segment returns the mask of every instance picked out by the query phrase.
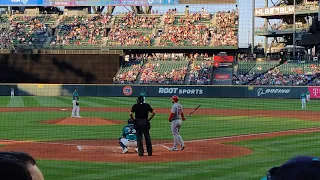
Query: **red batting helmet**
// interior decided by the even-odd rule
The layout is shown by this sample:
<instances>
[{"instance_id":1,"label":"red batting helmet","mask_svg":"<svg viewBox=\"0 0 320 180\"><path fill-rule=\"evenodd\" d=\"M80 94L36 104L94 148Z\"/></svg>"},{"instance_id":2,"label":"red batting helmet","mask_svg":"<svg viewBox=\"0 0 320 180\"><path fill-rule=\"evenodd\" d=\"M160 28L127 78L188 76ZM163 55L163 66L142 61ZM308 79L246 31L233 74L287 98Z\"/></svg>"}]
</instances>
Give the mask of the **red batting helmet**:
<instances>
[{"instance_id":1,"label":"red batting helmet","mask_svg":"<svg viewBox=\"0 0 320 180\"><path fill-rule=\"evenodd\" d=\"M175 102L178 102L179 98L178 96L174 95L174 97L173 95L171 99Z\"/></svg>"}]
</instances>

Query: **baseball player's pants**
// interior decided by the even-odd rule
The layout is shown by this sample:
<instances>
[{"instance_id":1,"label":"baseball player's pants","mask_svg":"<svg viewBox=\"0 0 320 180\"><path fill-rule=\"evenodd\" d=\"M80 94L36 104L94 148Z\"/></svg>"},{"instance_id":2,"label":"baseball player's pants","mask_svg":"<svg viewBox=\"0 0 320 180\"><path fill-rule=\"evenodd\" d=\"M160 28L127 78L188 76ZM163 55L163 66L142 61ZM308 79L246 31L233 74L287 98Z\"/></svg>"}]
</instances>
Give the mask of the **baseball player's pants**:
<instances>
[{"instance_id":1,"label":"baseball player's pants","mask_svg":"<svg viewBox=\"0 0 320 180\"><path fill-rule=\"evenodd\" d=\"M310 102L310 95L308 95L306 97L308 102L309 100Z\"/></svg>"},{"instance_id":2,"label":"baseball player's pants","mask_svg":"<svg viewBox=\"0 0 320 180\"><path fill-rule=\"evenodd\" d=\"M76 100L73 100L72 102L73 106L72 113L71 117L75 117L74 115L76 114L76 118L77 117L80 117L79 112L80 114L80 104L78 107L76 104Z\"/></svg>"},{"instance_id":3,"label":"baseball player's pants","mask_svg":"<svg viewBox=\"0 0 320 180\"><path fill-rule=\"evenodd\" d=\"M173 136L174 140L174 144L173 147L176 148L177 148L179 142L182 148L183 145L184 147L184 142L182 138L179 133L182 123L182 120L180 119L176 119L178 120L173 120L171 123L171 129Z\"/></svg>"},{"instance_id":4,"label":"baseball player's pants","mask_svg":"<svg viewBox=\"0 0 320 180\"><path fill-rule=\"evenodd\" d=\"M143 141L143 134L144 136L145 141L146 145L146 148L149 156L151 156L153 152L151 139L149 131L149 128L137 128L136 131L137 141L138 151L139 155L143 155L144 154Z\"/></svg>"},{"instance_id":5,"label":"baseball player's pants","mask_svg":"<svg viewBox=\"0 0 320 180\"><path fill-rule=\"evenodd\" d=\"M302 105L302 109L306 109L306 99L304 97L302 100L301 98Z\"/></svg>"},{"instance_id":6,"label":"baseball player's pants","mask_svg":"<svg viewBox=\"0 0 320 180\"><path fill-rule=\"evenodd\" d=\"M14 98L14 92L11 91L11 98Z\"/></svg>"},{"instance_id":7,"label":"baseball player's pants","mask_svg":"<svg viewBox=\"0 0 320 180\"><path fill-rule=\"evenodd\" d=\"M124 149L124 148L131 147L136 148L137 146L137 141L136 140L132 141L134 140L129 140L125 138L120 138L120 143L119 141L120 146Z\"/></svg>"}]
</instances>

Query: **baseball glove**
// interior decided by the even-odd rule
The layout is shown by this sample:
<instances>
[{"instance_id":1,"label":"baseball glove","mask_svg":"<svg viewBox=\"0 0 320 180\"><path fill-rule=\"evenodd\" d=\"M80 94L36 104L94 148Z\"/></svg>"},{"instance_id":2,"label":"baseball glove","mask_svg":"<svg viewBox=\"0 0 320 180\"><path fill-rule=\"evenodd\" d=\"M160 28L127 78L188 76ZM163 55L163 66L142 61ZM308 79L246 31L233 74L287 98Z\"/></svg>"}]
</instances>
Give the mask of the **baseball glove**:
<instances>
[{"instance_id":1,"label":"baseball glove","mask_svg":"<svg viewBox=\"0 0 320 180\"><path fill-rule=\"evenodd\" d=\"M79 102L76 102L76 106L79 106Z\"/></svg>"}]
</instances>

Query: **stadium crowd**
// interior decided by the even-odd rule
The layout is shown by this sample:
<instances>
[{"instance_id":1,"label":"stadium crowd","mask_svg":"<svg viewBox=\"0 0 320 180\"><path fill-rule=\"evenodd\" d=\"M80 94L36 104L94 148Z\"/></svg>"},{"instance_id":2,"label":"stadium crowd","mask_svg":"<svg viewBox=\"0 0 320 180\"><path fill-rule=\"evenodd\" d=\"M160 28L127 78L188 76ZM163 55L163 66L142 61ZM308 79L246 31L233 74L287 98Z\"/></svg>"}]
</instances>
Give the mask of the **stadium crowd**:
<instances>
[{"instance_id":1,"label":"stadium crowd","mask_svg":"<svg viewBox=\"0 0 320 180\"><path fill-rule=\"evenodd\" d=\"M154 53L150 54L136 54L126 55L125 58L126 63L121 68L118 73L114 79L114 83L119 84L129 84L133 83L148 84L182 84L186 83L190 84L211 84L212 64L212 57L205 53L200 54L196 53L195 54L173 53ZM187 82L186 81L186 77L188 77ZM136 78L141 77L138 79Z\"/></svg>"},{"instance_id":2,"label":"stadium crowd","mask_svg":"<svg viewBox=\"0 0 320 180\"><path fill-rule=\"evenodd\" d=\"M10 29L9 37L11 37L13 41L17 42L18 45L22 44L26 45L41 44L45 42L46 41L46 37L48 37L47 30L47 26L43 23L45 22L51 18L51 16L47 16L42 19L41 21L38 17L26 16L19 16L21 17L16 17L10 22L10 26L9 31Z\"/></svg>"},{"instance_id":3,"label":"stadium crowd","mask_svg":"<svg viewBox=\"0 0 320 180\"><path fill-rule=\"evenodd\" d=\"M212 42L211 45L214 46L237 46L238 42L238 21L239 15L237 10L232 10L234 11L218 11L215 16L214 18L215 24L215 29L211 31Z\"/></svg>"},{"instance_id":4,"label":"stadium crowd","mask_svg":"<svg viewBox=\"0 0 320 180\"><path fill-rule=\"evenodd\" d=\"M206 85L212 84L211 83L211 77L212 71L211 69L213 65L213 62L211 61L207 61L205 62L201 62L201 64L196 64L193 62L190 66L189 78L188 80L189 84Z\"/></svg>"},{"instance_id":5,"label":"stadium crowd","mask_svg":"<svg viewBox=\"0 0 320 180\"><path fill-rule=\"evenodd\" d=\"M120 17L116 23L114 24L121 28L127 29L138 28L147 29L151 29L155 28L157 24L159 24L161 20L160 17L153 16L138 16L133 12L128 12L130 13L126 13L124 17Z\"/></svg>"},{"instance_id":6,"label":"stadium crowd","mask_svg":"<svg viewBox=\"0 0 320 180\"><path fill-rule=\"evenodd\" d=\"M129 70L120 72L114 77L114 83L117 84L131 84L135 83L136 80L138 76L142 69L141 62L140 60L131 60L125 63L124 67L129 67Z\"/></svg>"},{"instance_id":7,"label":"stadium crowd","mask_svg":"<svg viewBox=\"0 0 320 180\"><path fill-rule=\"evenodd\" d=\"M237 46L238 42L237 34L238 22L238 13L236 10L232 11L220 11L215 14L210 14L203 7L201 11L192 13L187 12L178 14L177 9L169 9L163 16L158 14L141 15L137 15L133 12L120 15L103 14L99 15L86 15L70 16L64 15L59 18L57 15L25 16L13 16L10 22L10 33L6 34L6 29L1 27L0 34L1 48L7 47L13 43L25 45L36 44L44 44L49 36L52 40L45 45L58 46L80 45L135 46L188 46ZM49 20L54 22L56 32L49 31L53 25L45 22ZM158 26L162 31L157 33L154 31ZM46 19L55 17L57 19ZM8 36L11 37L9 41Z\"/></svg>"},{"instance_id":8,"label":"stadium crowd","mask_svg":"<svg viewBox=\"0 0 320 180\"><path fill-rule=\"evenodd\" d=\"M132 30L128 31L127 29L121 28L117 26L114 29L110 30L109 34L108 35L108 40L107 45L116 46L120 45L123 46L150 46L152 42L151 39L154 39L154 35L150 34L151 35L144 35L143 33L136 31Z\"/></svg>"},{"instance_id":9,"label":"stadium crowd","mask_svg":"<svg viewBox=\"0 0 320 180\"><path fill-rule=\"evenodd\" d=\"M65 45L74 44L78 45L85 44L102 44L102 37L105 37L107 35L105 26L109 23L111 19L111 15L107 14L102 14L104 15L99 15L91 17L89 16L83 16L65 17L60 21L60 25L59 34L51 43L51 45Z\"/></svg>"},{"instance_id":10,"label":"stadium crowd","mask_svg":"<svg viewBox=\"0 0 320 180\"><path fill-rule=\"evenodd\" d=\"M205 46L209 45L209 41L208 36L209 38L208 28L204 25L197 25L199 26L193 25L189 25L185 26L170 26L166 28L164 32L160 37L160 46Z\"/></svg>"},{"instance_id":11,"label":"stadium crowd","mask_svg":"<svg viewBox=\"0 0 320 180\"><path fill-rule=\"evenodd\" d=\"M140 80L140 84L183 84L184 82L185 76L187 72L187 67L183 67L178 69L173 68L169 71L165 71L159 72L154 69L158 68L157 69L161 66L160 63L147 63L144 67L143 71L142 71Z\"/></svg>"},{"instance_id":12,"label":"stadium crowd","mask_svg":"<svg viewBox=\"0 0 320 180\"><path fill-rule=\"evenodd\" d=\"M314 64L308 65L307 65L303 68L299 67L291 68L291 72L288 74L283 73L280 68L276 67L272 69L265 73L259 74L257 74L251 71L247 74L243 75L237 75L233 77L233 83L237 85L272 85L285 86L287 85L296 86L311 85L309 86L319 85L320 83L320 66Z\"/></svg>"}]
</instances>

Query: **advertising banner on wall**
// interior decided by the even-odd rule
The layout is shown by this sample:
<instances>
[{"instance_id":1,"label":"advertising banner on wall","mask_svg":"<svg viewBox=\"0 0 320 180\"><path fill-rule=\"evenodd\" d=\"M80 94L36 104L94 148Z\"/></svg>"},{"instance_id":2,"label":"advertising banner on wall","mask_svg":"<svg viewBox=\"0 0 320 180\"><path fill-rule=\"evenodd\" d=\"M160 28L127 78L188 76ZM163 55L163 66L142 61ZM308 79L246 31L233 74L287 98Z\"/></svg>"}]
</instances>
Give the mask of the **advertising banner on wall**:
<instances>
[{"instance_id":1,"label":"advertising banner on wall","mask_svg":"<svg viewBox=\"0 0 320 180\"><path fill-rule=\"evenodd\" d=\"M219 64L222 63L233 63L234 59L234 56L215 56L213 57L214 65L215 67L219 67Z\"/></svg>"},{"instance_id":2,"label":"advertising banner on wall","mask_svg":"<svg viewBox=\"0 0 320 180\"><path fill-rule=\"evenodd\" d=\"M16 96L71 96L75 88L78 88L79 96L104 97L137 97L143 94L147 97L170 97L173 95L177 95L181 97L208 98L260 98L279 99L277 98L286 99L299 99L301 91L307 92L308 87L299 87L253 86L172 86L168 86L164 85L156 86L122 85L62 85L57 84L53 85L43 84L9 84L5 85L0 85L0 96L10 96L10 91L12 87L15 91ZM318 87L309 87L309 91L312 99L319 98L320 100L320 86Z\"/></svg>"},{"instance_id":3,"label":"advertising banner on wall","mask_svg":"<svg viewBox=\"0 0 320 180\"><path fill-rule=\"evenodd\" d=\"M255 16L261 17L262 16L268 16L279 15L283 15L294 14L295 10L295 7L291 5L289 6L279 6L275 7L261 8L256 8L255 11Z\"/></svg>"},{"instance_id":4,"label":"advertising banner on wall","mask_svg":"<svg viewBox=\"0 0 320 180\"><path fill-rule=\"evenodd\" d=\"M310 98L313 99L320 99L320 86L310 86L312 87L308 87L308 91L310 92Z\"/></svg>"},{"instance_id":5,"label":"advertising banner on wall","mask_svg":"<svg viewBox=\"0 0 320 180\"><path fill-rule=\"evenodd\" d=\"M291 98L296 99L300 98L300 95L301 91L306 91L306 88L304 87L288 87L282 86L284 87L277 87L269 86L265 87L262 86L258 87L253 87L252 89L248 89L248 97L259 98Z\"/></svg>"}]
</instances>

